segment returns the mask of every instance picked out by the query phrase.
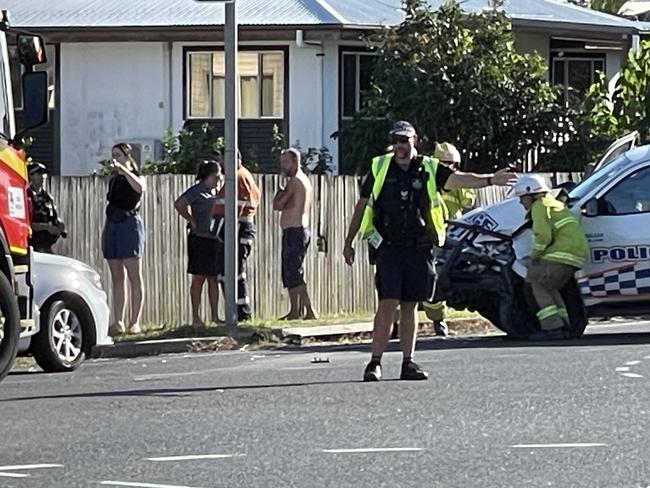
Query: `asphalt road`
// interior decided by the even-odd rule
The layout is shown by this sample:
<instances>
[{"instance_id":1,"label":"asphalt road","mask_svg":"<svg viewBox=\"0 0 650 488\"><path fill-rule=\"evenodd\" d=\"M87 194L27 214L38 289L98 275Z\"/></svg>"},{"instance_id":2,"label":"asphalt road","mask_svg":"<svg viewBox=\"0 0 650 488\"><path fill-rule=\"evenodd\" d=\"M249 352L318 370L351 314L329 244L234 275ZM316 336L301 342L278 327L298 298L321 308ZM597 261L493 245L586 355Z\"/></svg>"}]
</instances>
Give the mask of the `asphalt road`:
<instances>
[{"instance_id":1,"label":"asphalt road","mask_svg":"<svg viewBox=\"0 0 650 488\"><path fill-rule=\"evenodd\" d=\"M77 373L62 375L14 372L0 386L0 407L3 417L0 441L0 488L100 487L104 486L154 488L201 487L637 487L650 487L650 324L613 323L591 330L589 337L564 345L523 346L494 337L421 341L417 360L433 374L429 382L398 382L400 354L389 351L384 360L385 381L374 385L360 382L367 346L321 347L282 352L226 353L87 362ZM312 363L314 358L329 359L329 363Z\"/></svg>"}]
</instances>

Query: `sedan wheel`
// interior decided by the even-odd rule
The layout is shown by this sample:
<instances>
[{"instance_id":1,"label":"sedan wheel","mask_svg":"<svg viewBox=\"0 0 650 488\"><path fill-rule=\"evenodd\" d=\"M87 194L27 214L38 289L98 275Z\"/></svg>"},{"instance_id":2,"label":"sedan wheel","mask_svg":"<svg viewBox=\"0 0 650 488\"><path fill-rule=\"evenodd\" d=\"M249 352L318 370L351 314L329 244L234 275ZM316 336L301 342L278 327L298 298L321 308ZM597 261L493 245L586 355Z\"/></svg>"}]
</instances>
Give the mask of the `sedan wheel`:
<instances>
[{"instance_id":1,"label":"sedan wheel","mask_svg":"<svg viewBox=\"0 0 650 488\"><path fill-rule=\"evenodd\" d=\"M68 299L50 301L44 306L40 320L40 330L33 340L32 349L35 360L45 372L63 372L75 370L84 360L86 347L85 341L87 336L85 332L92 324L85 324L87 316L77 303Z\"/></svg>"}]
</instances>

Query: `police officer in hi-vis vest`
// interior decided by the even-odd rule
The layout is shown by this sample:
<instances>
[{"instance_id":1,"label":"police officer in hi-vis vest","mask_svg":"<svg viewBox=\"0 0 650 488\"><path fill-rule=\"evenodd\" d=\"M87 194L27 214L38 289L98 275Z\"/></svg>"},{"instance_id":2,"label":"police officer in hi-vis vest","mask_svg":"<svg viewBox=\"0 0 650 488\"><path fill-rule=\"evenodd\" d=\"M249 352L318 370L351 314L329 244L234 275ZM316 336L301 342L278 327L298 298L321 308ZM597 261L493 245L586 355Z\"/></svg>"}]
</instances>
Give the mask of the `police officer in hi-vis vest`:
<instances>
[{"instance_id":1,"label":"police officer in hi-vis vest","mask_svg":"<svg viewBox=\"0 0 650 488\"><path fill-rule=\"evenodd\" d=\"M441 189L479 188L491 185L510 185L516 181L516 175L506 169L493 174L462 173L441 165L436 158L418 155L416 150L417 138L415 128L409 122L399 121L391 128L390 137L394 152L374 158L369 172L362 186L361 197L356 205L346 238L343 252L347 264L352 265L355 257L353 241L358 232L376 251L376 285L379 301L375 317L371 359L364 372L364 381L377 381L381 379L381 358L390 334L396 308L400 308L400 341L403 354L403 361L400 378L404 380L425 380L429 376L413 361L416 339L416 307L419 301L432 300L435 287L435 249L444 244L446 209L440 195Z\"/></svg>"}]
</instances>

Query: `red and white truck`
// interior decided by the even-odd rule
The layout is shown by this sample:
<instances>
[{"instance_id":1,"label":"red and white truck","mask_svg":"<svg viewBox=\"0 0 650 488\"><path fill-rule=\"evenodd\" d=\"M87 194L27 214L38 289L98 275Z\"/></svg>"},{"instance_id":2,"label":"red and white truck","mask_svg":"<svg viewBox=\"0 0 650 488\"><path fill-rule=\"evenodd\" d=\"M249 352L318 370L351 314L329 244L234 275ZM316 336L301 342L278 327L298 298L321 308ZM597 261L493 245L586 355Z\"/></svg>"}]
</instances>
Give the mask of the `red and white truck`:
<instances>
[{"instance_id":1,"label":"red and white truck","mask_svg":"<svg viewBox=\"0 0 650 488\"><path fill-rule=\"evenodd\" d=\"M7 11L2 11L0 22L0 380L5 377L12 366L17 353L20 334L34 328L38 322L38 311L33 302L33 289L31 281L32 252L29 246L30 228L30 215L26 191L28 180L26 157L21 148L21 141L28 131L46 123L48 115L48 74L43 71L35 71L33 67L46 61L45 45L42 37L29 33L10 29ZM22 88L24 124L20 131L16 131L8 46L9 40L16 43L19 59L23 69L21 80Z\"/></svg>"}]
</instances>

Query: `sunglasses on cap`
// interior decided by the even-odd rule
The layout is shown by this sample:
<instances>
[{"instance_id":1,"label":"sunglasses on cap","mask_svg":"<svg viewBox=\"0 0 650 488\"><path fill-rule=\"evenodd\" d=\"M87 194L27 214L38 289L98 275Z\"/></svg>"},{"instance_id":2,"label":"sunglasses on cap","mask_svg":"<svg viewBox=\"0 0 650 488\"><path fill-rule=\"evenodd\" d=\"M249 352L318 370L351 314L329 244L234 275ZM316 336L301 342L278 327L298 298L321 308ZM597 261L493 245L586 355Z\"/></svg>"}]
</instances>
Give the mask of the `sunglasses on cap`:
<instances>
[{"instance_id":1,"label":"sunglasses on cap","mask_svg":"<svg viewBox=\"0 0 650 488\"><path fill-rule=\"evenodd\" d=\"M410 138L406 136L396 135L394 135L390 137L390 142L391 144L395 144L400 143L405 144L409 142Z\"/></svg>"}]
</instances>

